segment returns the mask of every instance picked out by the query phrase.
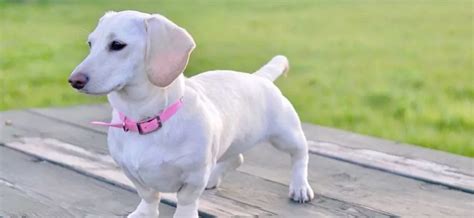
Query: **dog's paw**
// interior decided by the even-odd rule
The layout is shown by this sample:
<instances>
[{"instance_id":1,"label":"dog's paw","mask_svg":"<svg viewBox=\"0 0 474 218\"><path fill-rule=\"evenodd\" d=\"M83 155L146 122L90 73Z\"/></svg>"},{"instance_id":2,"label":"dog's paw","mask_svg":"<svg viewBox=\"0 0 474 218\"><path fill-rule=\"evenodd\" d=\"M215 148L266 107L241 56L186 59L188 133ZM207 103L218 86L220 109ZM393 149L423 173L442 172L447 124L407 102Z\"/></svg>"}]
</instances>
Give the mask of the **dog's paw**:
<instances>
[{"instance_id":1,"label":"dog's paw","mask_svg":"<svg viewBox=\"0 0 474 218\"><path fill-rule=\"evenodd\" d=\"M126 217L129 218L157 218L159 217L159 213L158 208L149 207L144 203L143 199L142 201L136 209L136 210L131 213Z\"/></svg>"},{"instance_id":2,"label":"dog's paw","mask_svg":"<svg viewBox=\"0 0 474 218\"><path fill-rule=\"evenodd\" d=\"M173 218L199 218L198 213L198 208L191 205L189 206L180 206L178 202L178 204L176 210L173 216Z\"/></svg>"},{"instance_id":3,"label":"dog's paw","mask_svg":"<svg viewBox=\"0 0 474 218\"><path fill-rule=\"evenodd\" d=\"M305 203L311 201L314 197L314 193L310 185L306 182L304 184L296 186L290 185L289 194L289 198L293 201L300 203Z\"/></svg>"},{"instance_id":4,"label":"dog's paw","mask_svg":"<svg viewBox=\"0 0 474 218\"><path fill-rule=\"evenodd\" d=\"M144 213L141 211L139 211L135 210L135 211L131 213L126 217L129 218L158 218L159 216L159 214L157 213Z\"/></svg>"}]
</instances>

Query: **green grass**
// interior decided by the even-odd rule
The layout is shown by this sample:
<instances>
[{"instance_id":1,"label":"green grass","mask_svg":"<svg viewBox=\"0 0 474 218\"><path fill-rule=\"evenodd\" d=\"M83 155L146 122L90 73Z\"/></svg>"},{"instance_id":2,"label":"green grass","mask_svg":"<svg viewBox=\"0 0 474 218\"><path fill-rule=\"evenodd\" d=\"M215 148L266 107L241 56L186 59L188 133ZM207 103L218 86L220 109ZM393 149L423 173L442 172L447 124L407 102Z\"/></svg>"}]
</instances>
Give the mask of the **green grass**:
<instances>
[{"instance_id":1,"label":"green grass","mask_svg":"<svg viewBox=\"0 0 474 218\"><path fill-rule=\"evenodd\" d=\"M231 69L253 72L275 54L285 54L290 58L291 70L288 77L279 79L277 83L284 93L294 104L304 121L325 125L474 157L473 16L472 1L315 1L246 1L83 1L56 3L48 1L19 1L23 3L1 2L1 46L0 55L2 90L1 110L36 107L105 102L104 98L84 96L73 91L66 82L68 75L87 53L86 38L100 16L107 10L132 9L163 14L187 29L194 36L197 46L186 72L188 76L211 69Z\"/></svg>"}]
</instances>

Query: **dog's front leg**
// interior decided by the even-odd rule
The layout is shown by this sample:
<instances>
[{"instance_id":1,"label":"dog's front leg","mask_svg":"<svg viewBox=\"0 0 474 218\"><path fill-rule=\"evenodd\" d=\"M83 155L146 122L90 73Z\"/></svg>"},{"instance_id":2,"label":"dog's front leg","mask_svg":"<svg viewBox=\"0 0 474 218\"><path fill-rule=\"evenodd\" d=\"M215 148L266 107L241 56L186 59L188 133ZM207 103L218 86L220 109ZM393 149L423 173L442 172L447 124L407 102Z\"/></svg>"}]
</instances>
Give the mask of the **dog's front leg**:
<instances>
[{"instance_id":1,"label":"dog's front leg","mask_svg":"<svg viewBox=\"0 0 474 218\"><path fill-rule=\"evenodd\" d=\"M133 182L136 189L139 195L142 199L140 203L137 207L132 213L128 215L128 218L141 218L145 217L154 218L158 218L159 215L158 206L159 208L160 198L159 192L153 191L155 190L145 188L138 184L134 182Z\"/></svg>"},{"instance_id":2,"label":"dog's front leg","mask_svg":"<svg viewBox=\"0 0 474 218\"><path fill-rule=\"evenodd\" d=\"M209 178L210 170L206 166L206 169L200 170L189 175L187 183L184 184L177 193L177 208L173 218L198 218L198 203L200 195L202 194Z\"/></svg>"},{"instance_id":3,"label":"dog's front leg","mask_svg":"<svg viewBox=\"0 0 474 218\"><path fill-rule=\"evenodd\" d=\"M198 218L198 201L200 196L204 190L206 185L198 186L193 185L189 184L185 184L177 193L177 207L176 211L174 215L174 218L181 218L185 217L194 218Z\"/></svg>"}]
</instances>

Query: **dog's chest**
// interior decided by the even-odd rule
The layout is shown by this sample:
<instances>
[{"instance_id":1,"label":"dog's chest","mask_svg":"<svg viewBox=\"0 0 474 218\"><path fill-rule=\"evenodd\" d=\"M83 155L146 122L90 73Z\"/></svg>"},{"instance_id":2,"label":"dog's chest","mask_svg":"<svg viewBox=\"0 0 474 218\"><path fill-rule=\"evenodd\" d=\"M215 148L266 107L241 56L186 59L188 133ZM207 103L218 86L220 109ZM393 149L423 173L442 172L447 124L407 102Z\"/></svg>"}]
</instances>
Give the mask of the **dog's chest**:
<instances>
[{"instance_id":1,"label":"dog's chest","mask_svg":"<svg viewBox=\"0 0 474 218\"><path fill-rule=\"evenodd\" d=\"M120 137L117 139L109 139L109 150L114 159L121 167L130 179L144 187L151 188L161 192L176 192L183 184L182 178L183 170L179 160L179 155L176 155L171 151L151 143L150 140L145 140L133 137Z\"/></svg>"}]
</instances>

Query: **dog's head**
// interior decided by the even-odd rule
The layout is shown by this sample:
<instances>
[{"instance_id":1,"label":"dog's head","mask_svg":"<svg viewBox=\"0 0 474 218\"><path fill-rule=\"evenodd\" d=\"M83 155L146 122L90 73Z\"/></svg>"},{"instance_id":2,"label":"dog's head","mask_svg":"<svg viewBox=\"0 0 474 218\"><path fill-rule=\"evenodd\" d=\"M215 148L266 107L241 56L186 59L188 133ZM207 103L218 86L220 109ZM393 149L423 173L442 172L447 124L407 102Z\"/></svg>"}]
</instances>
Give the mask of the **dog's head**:
<instances>
[{"instance_id":1,"label":"dog's head","mask_svg":"<svg viewBox=\"0 0 474 218\"><path fill-rule=\"evenodd\" d=\"M88 43L90 47L90 54L74 70L69 78L69 84L84 93L93 94L105 94L119 90L128 85L146 78L156 86L165 87L172 83L185 69L190 55L195 46L194 40L185 30L164 17L156 14L152 15L134 11L124 11L120 12L108 12L100 19L96 28L88 37Z\"/></svg>"}]
</instances>

